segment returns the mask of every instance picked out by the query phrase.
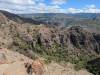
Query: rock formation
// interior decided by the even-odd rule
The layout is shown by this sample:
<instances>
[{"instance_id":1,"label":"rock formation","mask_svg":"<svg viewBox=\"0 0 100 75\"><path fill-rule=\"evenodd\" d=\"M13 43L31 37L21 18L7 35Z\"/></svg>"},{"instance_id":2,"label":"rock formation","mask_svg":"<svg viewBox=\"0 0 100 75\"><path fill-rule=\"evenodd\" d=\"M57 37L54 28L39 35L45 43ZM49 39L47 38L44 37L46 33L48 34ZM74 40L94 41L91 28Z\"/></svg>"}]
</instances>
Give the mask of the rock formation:
<instances>
[{"instance_id":1,"label":"rock formation","mask_svg":"<svg viewBox=\"0 0 100 75\"><path fill-rule=\"evenodd\" d=\"M65 68L62 66L56 63L52 62L51 64L45 65L43 62L43 60L39 59L34 60L34 61L31 59L23 55L13 51L7 49L1 48L3 49L0 49L0 75L57 75L55 74L60 75L67 75L65 74L70 75L81 75L79 74L84 75L84 74L87 75L93 75L84 70L80 70L79 72L75 71L73 67L73 70L70 65L69 68L67 65ZM1 63L2 60L3 63Z\"/></svg>"},{"instance_id":2,"label":"rock formation","mask_svg":"<svg viewBox=\"0 0 100 75\"><path fill-rule=\"evenodd\" d=\"M32 60L36 56L44 57L45 58L50 59L53 61L64 61L71 62L75 64L79 64L82 63L81 65L85 64L86 62L99 56L100 52L100 33L95 32L91 32L88 28L86 28L79 26L65 27L53 26L49 26L42 24L39 22L27 19L22 18L14 14L9 13L4 11L0 11L0 52L0 75L30 75L34 74L38 75L42 75L43 72L43 75L54 75L59 71L58 74L58 75L64 70L64 72L60 75L66 75L66 73L70 71L64 69L66 69L66 68L56 63L57 64L53 63L45 66L48 67L46 71L44 71L45 65L40 59ZM75 73L77 72L73 69L70 69L72 75L83 75L80 73L82 72ZM90 75L85 70L86 74L82 74L85 75ZM56 69L55 71L55 67L57 67ZM60 70L57 69L61 68ZM71 73L67 74L70 75L70 74ZM11 50L6 50L9 49ZM33 22L30 22L31 21ZM50 57L52 58L49 58ZM55 65L57 66L54 66ZM53 67L50 67L51 66ZM82 71L83 73L83 70ZM50 74L49 73L50 71Z\"/></svg>"}]
</instances>

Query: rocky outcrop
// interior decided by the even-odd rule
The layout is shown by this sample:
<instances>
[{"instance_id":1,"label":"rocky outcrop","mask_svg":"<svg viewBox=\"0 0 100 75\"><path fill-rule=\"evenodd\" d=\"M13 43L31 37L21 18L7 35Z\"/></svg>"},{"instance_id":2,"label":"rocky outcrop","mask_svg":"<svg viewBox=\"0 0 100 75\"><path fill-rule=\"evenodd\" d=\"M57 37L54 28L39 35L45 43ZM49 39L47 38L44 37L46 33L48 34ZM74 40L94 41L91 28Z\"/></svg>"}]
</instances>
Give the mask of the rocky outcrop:
<instances>
[{"instance_id":1,"label":"rocky outcrop","mask_svg":"<svg viewBox=\"0 0 100 75\"><path fill-rule=\"evenodd\" d=\"M64 70L63 72L62 75L66 75L66 73L70 71L66 70L66 69L58 64L53 63L45 66L48 67L46 71L44 73L45 64L40 59L32 60L30 59L35 57L33 56L36 55L37 55L45 57L52 60L63 61L69 61L82 66L84 64L86 64L86 62L94 57L99 55L100 51L100 33L94 33L90 31L85 28L79 26L69 27L60 27L41 25L33 25L33 23L31 24L26 21L28 19L24 19L18 16L4 11L0 11L0 23L1 21L0 28L0 47L4 47L2 48L0 48L0 75L30 75L34 74L38 75L54 75L58 73L58 75L61 74L62 70ZM80 71L79 74L78 74L71 69L69 70L74 73L71 74L74 75L80 75L81 73ZM5 49L3 48L7 48L15 51L15 52ZM24 23L22 24L22 22L26 22ZM55 71L55 67L57 67L56 69ZM89 74L88 73L87 71L87 75ZM19 54L20 52L22 54ZM61 68L60 70L58 69ZM82 74L85 75L86 75L86 74ZM20 21L21 23L19 23ZM19 53L17 53L18 51ZM71 75L70 73L69 75ZM22 55L23 54L25 55ZM26 57L27 56L29 57ZM49 73L50 71L50 74Z\"/></svg>"},{"instance_id":2,"label":"rocky outcrop","mask_svg":"<svg viewBox=\"0 0 100 75\"><path fill-rule=\"evenodd\" d=\"M65 74L70 75L81 75L79 74L84 75L91 75L93 74L89 73L85 70L75 71L73 66L72 68L72 64L66 65L66 67L61 65L54 62L50 63L51 64L46 65L43 60L45 59L41 58L38 58L35 60L34 61L23 55L13 51L7 50L9 49L0 48L0 75L67 75Z\"/></svg>"},{"instance_id":3,"label":"rocky outcrop","mask_svg":"<svg viewBox=\"0 0 100 75\"><path fill-rule=\"evenodd\" d=\"M37 58L37 59L33 61L33 60L23 55L13 51L7 50L9 49L0 48L0 75L43 75L45 68L45 66L43 65L45 65L43 61L43 59Z\"/></svg>"},{"instance_id":4,"label":"rocky outcrop","mask_svg":"<svg viewBox=\"0 0 100 75\"><path fill-rule=\"evenodd\" d=\"M76 27L64 28L62 31L61 29L56 31L54 28L50 28L46 27L44 28L40 28L38 37L37 38L37 43L44 46L49 47L50 47L56 43L57 44L62 47L66 47L71 49L74 48L72 49L76 48L79 49L83 49L87 50L91 52L93 51L97 53L100 53L100 41L99 37L100 39L100 34L96 34L95 32L95 34L90 32L79 26L74 26Z\"/></svg>"},{"instance_id":5,"label":"rocky outcrop","mask_svg":"<svg viewBox=\"0 0 100 75\"><path fill-rule=\"evenodd\" d=\"M74 66L72 64L68 63L66 64L68 65L63 65L63 66L54 62L51 63L47 65L47 69L45 73L43 74L46 75L91 75L93 74L89 73L85 70L84 69L77 71L74 70Z\"/></svg>"},{"instance_id":6,"label":"rocky outcrop","mask_svg":"<svg viewBox=\"0 0 100 75\"><path fill-rule=\"evenodd\" d=\"M73 46L76 46L74 47L88 50L93 50L98 53L100 52L100 44L99 43L100 39L98 39L100 36L97 34L92 34L92 33L87 31L80 27L71 27L69 30L69 32L71 44L73 44ZM97 38L96 39L96 37L97 37Z\"/></svg>"},{"instance_id":7,"label":"rocky outcrop","mask_svg":"<svg viewBox=\"0 0 100 75\"><path fill-rule=\"evenodd\" d=\"M5 47L4 43L6 42L8 46L8 43L13 44L13 40L15 44L16 39L18 39L18 38L22 41L27 42L27 44L31 45L32 48L30 49L35 49L35 48L37 44L41 46L45 46L43 47L47 48L51 47L56 44L58 46L63 47L67 47L67 49L82 49L86 50L90 52L94 52L99 53L100 51L100 34L94 33L90 31L85 28L78 26L70 27L66 28L68 27L57 27L42 25L43 24L36 26L37 24L34 26L31 24L27 25L29 24L20 24L19 22L17 23L18 20L22 20L24 19L14 14L9 13L5 11L0 11L0 17L1 17L0 21L8 21L9 18L10 22L9 20L8 24L1 24L0 33L0 35L5 36L7 37L0 37L1 40L5 40L2 42L0 40L0 45L4 45L3 47ZM11 22L10 21L15 21L13 22L9 23ZM9 34L9 35L6 34L10 33ZM7 39L8 38L10 39Z\"/></svg>"},{"instance_id":8,"label":"rocky outcrop","mask_svg":"<svg viewBox=\"0 0 100 75\"><path fill-rule=\"evenodd\" d=\"M0 50L0 75L29 75L27 71L27 69L29 68L25 67L25 63L27 63L31 64L33 61L27 57L26 57L23 55L16 52L14 52L3 48L1 49ZM32 74L31 73L31 75L32 75Z\"/></svg>"}]
</instances>

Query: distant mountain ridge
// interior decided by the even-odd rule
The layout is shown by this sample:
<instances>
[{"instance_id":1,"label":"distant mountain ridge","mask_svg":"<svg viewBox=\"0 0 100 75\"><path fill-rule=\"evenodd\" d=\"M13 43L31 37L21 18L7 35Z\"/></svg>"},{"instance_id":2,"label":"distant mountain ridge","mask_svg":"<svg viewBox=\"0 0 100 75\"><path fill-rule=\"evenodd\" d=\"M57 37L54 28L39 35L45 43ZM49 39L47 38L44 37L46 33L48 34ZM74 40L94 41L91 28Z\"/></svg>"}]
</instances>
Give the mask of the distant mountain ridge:
<instances>
[{"instance_id":1,"label":"distant mountain ridge","mask_svg":"<svg viewBox=\"0 0 100 75\"><path fill-rule=\"evenodd\" d=\"M0 10L0 13L2 13L2 15L0 15L1 16L5 17L4 16L8 19L6 20L10 19L8 20L13 20L14 21L22 24L25 23L38 24L39 25L40 24L44 24L52 26L73 26L77 25L82 26L88 26L96 29L96 27L99 31L100 27L100 13L80 13L72 14L58 13L40 13L26 14L16 14L10 13L6 11Z\"/></svg>"},{"instance_id":2,"label":"distant mountain ridge","mask_svg":"<svg viewBox=\"0 0 100 75\"><path fill-rule=\"evenodd\" d=\"M26 18L19 16L16 14L11 13L3 10L0 10L0 16L2 19L2 16L5 16L5 18L7 21L10 20L15 21L13 22L22 23L20 24L26 23L37 24L41 24L41 22L37 21L34 20L30 18Z\"/></svg>"},{"instance_id":3,"label":"distant mountain ridge","mask_svg":"<svg viewBox=\"0 0 100 75\"><path fill-rule=\"evenodd\" d=\"M32 16L49 16L47 17L54 16L58 16L56 15L69 17L74 17L87 18L94 18L98 16L99 15L100 17L100 13L77 13L73 14L69 13L71 14L63 13L35 13L31 14L17 14L21 16L22 15L24 17L28 17L32 18Z\"/></svg>"},{"instance_id":4,"label":"distant mountain ridge","mask_svg":"<svg viewBox=\"0 0 100 75\"><path fill-rule=\"evenodd\" d=\"M100 13L80 13L72 14L58 13L34 13L36 14L32 13L34 14L19 14L19 16L27 18L35 19L34 20L43 22L48 25L63 26L73 26L78 25L83 26L87 26L100 29L100 25L99 27L100 23Z\"/></svg>"}]
</instances>

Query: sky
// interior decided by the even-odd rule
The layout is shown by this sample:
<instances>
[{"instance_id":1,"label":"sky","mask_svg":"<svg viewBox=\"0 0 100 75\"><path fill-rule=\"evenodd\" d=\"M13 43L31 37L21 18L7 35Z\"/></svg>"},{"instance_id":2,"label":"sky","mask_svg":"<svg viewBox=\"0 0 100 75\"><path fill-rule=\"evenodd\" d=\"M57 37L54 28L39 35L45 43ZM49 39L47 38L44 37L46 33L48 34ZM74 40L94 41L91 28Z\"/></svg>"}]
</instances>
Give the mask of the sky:
<instances>
[{"instance_id":1,"label":"sky","mask_svg":"<svg viewBox=\"0 0 100 75\"><path fill-rule=\"evenodd\" d=\"M100 13L100 0L0 0L0 10L4 10L14 13L21 13L19 14L24 13Z\"/></svg>"}]
</instances>

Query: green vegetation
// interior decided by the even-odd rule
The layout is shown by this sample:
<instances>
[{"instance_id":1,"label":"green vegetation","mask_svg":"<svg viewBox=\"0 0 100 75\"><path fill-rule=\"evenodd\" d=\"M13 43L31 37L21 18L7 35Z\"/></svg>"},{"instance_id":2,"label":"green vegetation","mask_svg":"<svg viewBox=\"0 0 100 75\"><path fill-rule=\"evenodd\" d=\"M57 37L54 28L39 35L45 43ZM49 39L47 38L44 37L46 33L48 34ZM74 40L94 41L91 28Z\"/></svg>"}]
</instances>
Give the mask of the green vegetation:
<instances>
[{"instance_id":1,"label":"green vegetation","mask_svg":"<svg viewBox=\"0 0 100 75\"><path fill-rule=\"evenodd\" d=\"M88 62L87 63L86 67L88 71L94 74L95 75L100 75L100 58L97 58Z\"/></svg>"},{"instance_id":2,"label":"green vegetation","mask_svg":"<svg viewBox=\"0 0 100 75\"><path fill-rule=\"evenodd\" d=\"M21 40L17 38L16 41L15 43L14 41L14 45L16 45L20 47L18 48L25 50L30 49L34 50L32 51L39 55L47 59L45 62L48 63L52 62L50 61L62 62L62 61L66 63L66 62L70 62L74 64L75 64L75 69L78 70L79 70L86 67L86 63L89 62L87 61L95 57L95 55L92 55L85 54L85 52L82 51L82 54L81 52L77 54L78 53L73 52L73 50L68 50L67 47L62 47L58 44L55 44L51 46L53 47L46 48L40 44L42 43L40 42L38 42L35 47L36 48L32 48L31 44L29 44L25 42L24 42ZM84 54L86 55L85 57ZM79 54L81 55L78 55Z\"/></svg>"},{"instance_id":3,"label":"green vegetation","mask_svg":"<svg viewBox=\"0 0 100 75\"><path fill-rule=\"evenodd\" d=\"M37 54L38 54L47 59L46 62L46 63L50 63L51 61L55 61L60 63L60 62L64 61L63 62L67 63L68 62L72 62L70 63L75 64L75 70L79 70L86 67L87 63L90 59L92 59L96 57L95 55L90 55L92 54L88 55L90 54L85 54L87 56L84 56L84 53L86 53L82 51L82 53L80 53L79 57L76 52L76 55L75 52L74 54L72 50L68 50L67 47L63 47L63 48L58 45L59 44L54 44L52 47L48 48L44 48L43 46L37 45L35 49L37 50L35 50Z\"/></svg>"},{"instance_id":4,"label":"green vegetation","mask_svg":"<svg viewBox=\"0 0 100 75\"><path fill-rule=\"evenodd\" d=\"M16 33L15 35L14 33L14 38L13 38L14 40L13 45L18 47L19 48L19 52L22 52L23 50L23 54L27 55L32 58L34 58L34 54L36 54L40 56L45 58L46 59L45 61L47 64L51 62L52 61L58 62L59 63L63 61L64 63L71 62L73 64L75 64L75 70L79 70L83 68L86 68L87 64L88 61L96 57L95 53L93 54L86 50L83 49L85 48L79 47L79 45L77 45L78 47L78 49L74 48L76 49L68 49L68 47L57 43L55 42L49 47L44 46L43 43L42 41L41 43L41 38L39 34L37 33L38 34L34 33L32 36L34 37L35 43L35 46L33 46L33 43L34 41L30 41L28 42L22 39L18 33ZM31 53L31 54L29 53L28 55L29 50L33 51ZM29 33L30 33L29 29L28 32ZM93 73L95 73L94 70ZM33 56L32 54L33 52Z\"/></svg>"}]
</instances>

